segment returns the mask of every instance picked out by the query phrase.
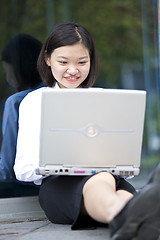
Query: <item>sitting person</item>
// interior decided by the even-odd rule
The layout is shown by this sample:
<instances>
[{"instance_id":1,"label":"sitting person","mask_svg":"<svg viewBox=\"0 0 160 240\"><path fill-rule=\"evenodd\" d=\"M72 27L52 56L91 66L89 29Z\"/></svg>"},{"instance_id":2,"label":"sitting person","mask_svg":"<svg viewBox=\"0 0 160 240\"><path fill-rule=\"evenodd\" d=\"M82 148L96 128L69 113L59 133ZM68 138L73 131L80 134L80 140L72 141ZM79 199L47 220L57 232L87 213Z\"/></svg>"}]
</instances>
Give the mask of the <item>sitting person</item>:
<instances>
[{"instance_id":1,"label":"sitting person","mask_svg":"<svg viewBox=\"0 0 160 240\"><path fill-rule=\"evenodd\" d=\"M133 186L122 177L114 175L108 172L102 172L87 176L69 176L57 175L45 176L35 174L38 167L39 158L40 122L42 88L29 93L21 103L19 115L19 126L16 157L15 162L14 169L17 179L21 181L32 182L40 185L39 198L40 204L48 219L55 224L68 224L72 225L72 229L89 228L100 226L110 227L112 239L116 240L130 240L134 239L143 240L154 240L158 239L160 230L159 226L160 218L160 164L159 164L147 185L137 194ZM47 89L60 89L75 88L85 88L92 87L96 78L97 72L97 59L94 44L91 36L87 30L79 24L69 22L56 24L43 46L38 59L38 69ZM148 235L148 228L150 232Z\"/></svg>"},{"instance_id":2,"label":"sitting person","mask_svg":"<svg viewBox=\"0 0 160 240\"><path fill-rule=\"evenodd\" d=\"M5 103L4 107L2 123L2 140L0 156L0 181L7 180L15 180L15 175L13 169L15 159L18 127L19 107L20 103L25 96L30 92L40 87L44 86L37 70L37 61L42 45L40 41L27 34L20 34L13 37L7 44L4 48L1 55L3 65L6 75L6 79L8 83L12 86L17 93L9 96Z\"/></svg>"}]
</instances>

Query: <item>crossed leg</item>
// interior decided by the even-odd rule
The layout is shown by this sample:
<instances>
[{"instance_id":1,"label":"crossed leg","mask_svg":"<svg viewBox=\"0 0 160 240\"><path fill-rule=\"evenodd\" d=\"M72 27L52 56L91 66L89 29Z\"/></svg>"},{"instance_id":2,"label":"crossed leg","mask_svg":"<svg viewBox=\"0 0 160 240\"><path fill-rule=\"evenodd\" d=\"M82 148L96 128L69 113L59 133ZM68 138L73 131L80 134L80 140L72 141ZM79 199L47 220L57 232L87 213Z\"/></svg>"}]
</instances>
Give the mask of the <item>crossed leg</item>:
<instances>
[{"instance_id":1,"label":"crossed leg","mask_svg":"<svg viewBox=\"0 0 160 240\"><path fill-rule=\"evenodd\" d=\"M85 184L83 188L83 192L84 206L86 211L90 217L91 217L95 220L102 223L109 223L120 211L124 206L133 196L131 193L124 190L120 190L116 191L116 182L114 177L109 173L105 172L102 172L96 175L95 175L88 180Z\"/></svg>"}]
</instances>

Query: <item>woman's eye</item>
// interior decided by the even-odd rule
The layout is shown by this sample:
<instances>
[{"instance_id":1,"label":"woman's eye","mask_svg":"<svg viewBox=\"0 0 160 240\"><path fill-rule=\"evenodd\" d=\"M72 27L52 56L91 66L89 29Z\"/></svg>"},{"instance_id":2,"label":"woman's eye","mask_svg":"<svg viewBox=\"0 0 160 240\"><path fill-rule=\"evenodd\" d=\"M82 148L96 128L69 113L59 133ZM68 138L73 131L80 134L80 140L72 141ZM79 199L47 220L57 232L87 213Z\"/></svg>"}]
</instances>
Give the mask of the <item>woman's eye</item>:
<instances>
[{"instance_id":1,"label":"woman's eye","mask_svg":"<svg viewBox=\"0 0 160 240\"><path fill-rule=\"evenodd\" d=\"M83 65L87 63L86 61L83 61L78 63L81 65Z\"/></svg>"},{"instance_id":2,"label":"woman's eye","mask_svg":"<svg viewBox=\"0 0 160 240\"><path fill-rule=\"evenodd\" d=\"M65 61L59 61L60 64L67 64L67 62Z\"/></svg>"}]
</instances>

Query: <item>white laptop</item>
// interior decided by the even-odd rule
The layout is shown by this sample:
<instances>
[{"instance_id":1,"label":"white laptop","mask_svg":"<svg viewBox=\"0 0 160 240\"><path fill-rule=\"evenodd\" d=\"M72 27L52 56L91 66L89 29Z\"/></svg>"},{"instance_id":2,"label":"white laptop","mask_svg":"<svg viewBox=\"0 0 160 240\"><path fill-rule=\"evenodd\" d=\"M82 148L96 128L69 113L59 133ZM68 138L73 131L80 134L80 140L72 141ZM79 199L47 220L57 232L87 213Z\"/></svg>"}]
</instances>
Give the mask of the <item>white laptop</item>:
<instances>
[{"instance_id":1,"label":"white laptop","mask_svg":"<svg viewBox=\"0 0 160 240\"><path fill-rule=\"evenodd\" d=\"M45 89L42 93L42 103L41 107L42 111L41 120L40 145L40 156L39 167L36 174L49 175L88 175L104 171L108 171L115 175L128 176L138 175L139 171L141 156L145 110L146 95L146 91L133 90L107 89L92 88L88 89Z\"/></svg>"}]
</instances>

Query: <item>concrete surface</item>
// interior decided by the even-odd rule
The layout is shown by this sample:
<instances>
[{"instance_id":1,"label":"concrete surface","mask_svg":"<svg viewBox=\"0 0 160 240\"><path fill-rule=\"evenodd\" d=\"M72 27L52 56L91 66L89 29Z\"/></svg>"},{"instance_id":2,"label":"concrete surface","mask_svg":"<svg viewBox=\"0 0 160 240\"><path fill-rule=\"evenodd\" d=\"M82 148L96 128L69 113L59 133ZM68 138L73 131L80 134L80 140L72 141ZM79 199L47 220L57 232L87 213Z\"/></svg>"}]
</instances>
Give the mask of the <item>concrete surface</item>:
<instances>
[{"instance_id":1,"label":"concrete surface","mask_svg":"<svg viewBox=\"0 0 160 240\"><path fill-rule=\"evenodd\" d=\"M61 225L57 225L53 224L46 220L42 220L44 221L30 221L26 222L10 223L0 223L0 239L3 240L12 240L16 239L25 240L56 240L63 240L61 239L68 240L83 240L81 239L90 240L108 240L110 239L109 234L109 230L104 228L99 228L94 230L90 230L72 231L70 227L70 226Z\"/></svg>"},{"instance_id":2,"label":"concrete surface","mask_svg":"<svg viewBox=\"0 0 160 240\"><path fill-rule=\"evenodd\" d=\"M76 240L74 239L80 240L84 238L86 240L110 240L109 233L109 229L105 228L98 228L94 230L88 230L72 231L69 225L58 225L50 223L46 218L46 217L40 206L38 201L38 197L34 197L12 198L0 199L0 240L12 240L16 239L25 240L55 240L59 240L63 239L68 240Z\"/></svg>"}]
</instances>

